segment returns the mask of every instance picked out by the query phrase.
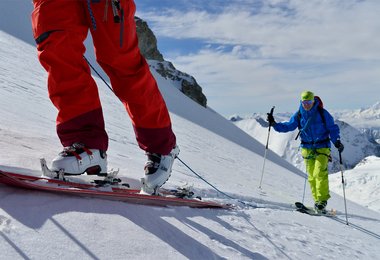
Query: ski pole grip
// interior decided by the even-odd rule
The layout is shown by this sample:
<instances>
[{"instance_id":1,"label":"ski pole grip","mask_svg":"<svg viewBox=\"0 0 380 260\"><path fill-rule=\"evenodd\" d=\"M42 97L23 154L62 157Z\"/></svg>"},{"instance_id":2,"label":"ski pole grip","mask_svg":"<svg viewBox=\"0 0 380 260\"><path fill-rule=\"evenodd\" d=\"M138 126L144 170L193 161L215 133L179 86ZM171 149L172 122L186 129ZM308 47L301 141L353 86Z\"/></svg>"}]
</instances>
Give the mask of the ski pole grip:
<instances>
[{"instance_id":1,"label":"ski pole grip","mask_svg":"<svg viewBox=\"0 0 380 260\"><path fill-rule=\"evenodd\" d=\"M340 164L342 165L343 164L342 160L342 156L341 152L339 152L339 156Z\"/></svg>"},{"instance_id":2,"label":"ski pole grip","mask_svg":"<svg viewBox=\"0 0 380 260\"><path fill-rule=\"evenodd\" d=\"M274 110L275 106L273 106L270 111L270 115L273 115Z\"/></svg>"},{"instance_id":3,"label":"ski pole grip","mask_svg":"<svg viewBox=\"0 0 380 260\"><path fill-rule=\"evenodd\" d=\"M273 116L273 114L275 106L273 106L270 111L268 115ZM270 132L271 125L270 123L269 126L269 130Z\"/></svg>"}]
</instances>

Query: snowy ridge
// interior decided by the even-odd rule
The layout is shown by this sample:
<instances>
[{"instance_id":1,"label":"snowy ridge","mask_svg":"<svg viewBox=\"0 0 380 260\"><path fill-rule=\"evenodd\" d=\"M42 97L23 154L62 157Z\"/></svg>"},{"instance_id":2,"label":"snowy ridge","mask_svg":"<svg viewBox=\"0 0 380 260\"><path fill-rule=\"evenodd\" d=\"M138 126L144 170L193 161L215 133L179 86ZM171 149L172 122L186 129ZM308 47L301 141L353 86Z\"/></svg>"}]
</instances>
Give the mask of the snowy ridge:
<instances>
[{"instance_id":1,"label":"snowy ridge","mask_svg":"<svg viewBox=\"0 0 380 260\"><path fill-rule=\"evenodd\" d=\"M344 224L344 210L342 197L333 193L328 205L338 210L337 220L321 217L313 218L293 211L291 204L302 199L304 176L302 172L272 152L268 154L262 190L257 189L263 161L264 146L211 109L205 109L182 94L172 83L153 72L171 112L173 126L181 150L180 157L206 179L226 193L242 200L261 205L258 209L240 206L234 210L198 210L186 208L157 208L96 199L91 199L22 190L0 186L0 247L2 259L301 259L309 258L314 259L377 259L380 252L378 245L380 238L380 214L348 201L350 227ZM45 157L49 162L61 148L55 133L55 109L47 98L46 83L46 74L38 63L34 48L0 31L0 110L0 166L39 169L38 157ZM137 146L129 119L121 104L100 80L96 79L98 84L103 106L107 129L110 137L109 166L121 169L119 175L134 186L138 186L146 156ZM191 184L204 198L215 198L228 202L237 202L218 194L177 161L171 178L165 186L169 187ZM311 206L310 195L307 189L305 203Z\"/></svg>"},{"instance_id":2,"label":"snowy ridge","mask_svg":"<svg viewBox=\"0 0 380 260\"><path fill-rule=\"evenodd\" d=\"M362 133L370 140L373 142L376 142L380 144L380 101L369 107L351 111L349 110L339 111L335 111L334 115L341 120L348 123L356 128Z\"/></svg>"},{"instance_id":3,"label":"snowy ridge","mask_svg":"<svg viewBox=\"0 0 380 260\"><path fill-rule=\"evenodd\" d=\"M367 108L363 108L355 110L350 110L336 111L335 110L334 115L341 120L346 122L355 127L360 128L369 128L374 127L379 128L380 126L380 101Z\"/></svg>"}]
</instances>

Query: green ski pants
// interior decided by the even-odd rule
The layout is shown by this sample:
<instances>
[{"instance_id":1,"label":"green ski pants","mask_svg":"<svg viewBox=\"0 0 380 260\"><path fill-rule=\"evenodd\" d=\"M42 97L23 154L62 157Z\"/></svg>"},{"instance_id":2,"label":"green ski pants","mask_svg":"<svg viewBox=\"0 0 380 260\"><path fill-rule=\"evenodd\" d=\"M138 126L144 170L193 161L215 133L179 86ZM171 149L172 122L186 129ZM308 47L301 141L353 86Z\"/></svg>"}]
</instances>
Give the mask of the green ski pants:
<instances>
[{"instance_id":1,"label":"green ski pants","mask_svg":"<svg viewBox=\"0 0 380 260\"><path fill-rule=\"evenodd\" d=\"M306 170L308 174L308 179L310 186L313 198L315 202L327 201L330 197L329 192L328 169L328 162L331 150L328 148L310 149L306 148L302 148L301 151L302 157L304 158L306 166Z\"/></svg>"}]
</instances>

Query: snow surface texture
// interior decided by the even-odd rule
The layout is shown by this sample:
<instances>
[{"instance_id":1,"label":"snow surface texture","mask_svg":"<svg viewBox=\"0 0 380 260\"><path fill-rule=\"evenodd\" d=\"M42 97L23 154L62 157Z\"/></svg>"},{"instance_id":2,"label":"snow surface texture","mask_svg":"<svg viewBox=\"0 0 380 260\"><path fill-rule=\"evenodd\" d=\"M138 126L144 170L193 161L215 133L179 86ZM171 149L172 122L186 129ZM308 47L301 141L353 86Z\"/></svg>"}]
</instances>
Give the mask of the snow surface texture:
<instances>
[{"instance_id":1,"label":"snow surface texture","mask_svg":"<svg viewBox=\"0 0 380 260\"><path fill-rule=\"evenodd\" d=\"M345 179L346 186L345 186L347 198L367 206L369 208L380 212L380 177L379 173L380 165L380 157L371 156L366 158L355 167L354 169L343 172ZM341 173L337 173L329 176L330 182L330 189L339 194L343 196L343 191L341 177Z\"/></svg>"},{"instance_id":2,"label":"snow surface texture","mask_svg":"<svg viewBox=\"0 0 380 260\"><path fill-rule=\"evenodd\" d=\"M233 200L222 196L176 161L172 176L165 186L172 187L189 184L206 199L215 199L219 201L238 204L235 210L219 210L151 207L97 199L91 199L18 189L0 185L0 259L306 259L378 259L380 252L380 214L350 201L347 202L350 226L345 225L344 204L342 197L333 193L328 206L337 209L337 219L322 217L313 217L293 211L292 203L302 200L305 176L302 172L272 152L268 152L262 187L258 189L263 162L264 146L211 109L206 109L196 104L172 86L172 82L154 74L171 112L173 124L181 150L180 157L211 183L231 196L261 207L244 207ZM0 153L0 165L39 170L39 156L51 160L61 149L55 133L55 109L47 98L46 83L46 74L37 61L35 48L0 31ZM129 119L122 105L101 81L97 80L103 105L107 129L110 137L109 165L120 169L120 177L137 186L142 175L146 156L137 146ZM311 206L310 194L307 188L304 202Z\"/></svg>"}]
</instances>

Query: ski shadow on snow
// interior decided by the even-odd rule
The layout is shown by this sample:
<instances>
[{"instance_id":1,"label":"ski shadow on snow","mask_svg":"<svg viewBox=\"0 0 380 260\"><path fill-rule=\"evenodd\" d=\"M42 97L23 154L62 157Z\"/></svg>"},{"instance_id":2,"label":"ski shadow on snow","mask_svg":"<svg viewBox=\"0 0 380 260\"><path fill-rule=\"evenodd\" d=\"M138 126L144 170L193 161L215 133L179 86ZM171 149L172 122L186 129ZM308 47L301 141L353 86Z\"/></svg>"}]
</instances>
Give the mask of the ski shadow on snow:
<instances>
[{"instance_id":1,"label":"ski shadow on snow","mask_svg":"<svg viewBox=\"0 0 380 260\"><path fill-rule=\"evenodd\" d=\"M228 259L218 254L209 247L212 245L204 244L197 239L207 236L203 241L211 241L212 244L219 245L224 248L228 248L228 251L235 251L237 255L244 256L250 259L267 259L266 257L240 245L236 242L221 234L209 227L207 227L207 223L202 223L193 218L203 218L208 222L213 222L218 224L230 232L237 231L241 231L219 217L233 214L224 210L200 209L183 208L181 209L165 209L155 208L148 218L143 218L136 216L129 218L132 222L157 236L175 249L188 259ZM185 229L189 229L189 233L180 229L174 224L168 222L167 219L178 221ZM156 232L158 224L160 227L160 232ZM152 216L154 216L155 221L150 221ZM195 234L189 234L190 232Z\"/></svg>"},{"instance_id":2,"label":"ski shadow on snow","mask_svg":"<svg viewBox=\"0 0 380 260\"><path fill-rule=\"evenodd\" d=\"M48 194L41 192L22 190L16 190L12 188L1 186L4 191L0 193L0 207L14 219L27 227L36 231L36 235L40 237L39 230L48 222L53 223L59 231L55 236L67 238L81 249L82 253L93 259L100 259L90 248L90 242L80 240L66 227L65 221L59 221L55 216L70 212L89 213L97 214L104 219L101 215L117 215L126 218L125 223L119 223L126 225L131 222L164 242L180 254L189 259L225 259L225 257L212 250L213 246L224 249L229 255L234 251L237 255L252 259L268 259L264 256L240 244L224 235L230 232L243 232L221 218L226 219L230 216L239 216L233 211L214 209L193 209L185 207L175 207L167 208L146 206L91 198L79 198L75 196L67 195ZM18 252L21 257L25 257L26 253L17 245L17 241L12 241L3 231L1 234L6 242ZM114 225L108 225L105 221L102 233L114 232ZM85 216L81 219L75 219L78 226L88 224ZM124 235L127 245L129 240L133 240L133 232ZM218 230L224 230L221 235ZM213 224L208 227L206 223ZM41 249L36 246L35 250ZM199 241L199 237L204 238Z\"/></svg>"},{"instance_id":3,"label":"ski shadow on snow","mask_svg":"<svg viewBox=\"0 0 380 260\"><path fill-rule=\"evenodd\" d=\"M107 215L117 215L126 218L120 224L128 225L124 222L131 222L168 245L178 253L189 259L224 259L225 257L212 250L213 246L221 248L231 256L231 251L240 256L252 259L268 259L263 255L254 251L249 247L241 245L229 236L241 232L241 225L234 225L233 221L225 221L232 219L245 220L253 230L254 234L266 239L272 246L286 258L290 258L286 253L249 219L243 210L247 208L263 208L284 211L294 211L290 204L275 202L246 196L230 195L248 203L244 205L238 205L235 210L201 209L193 209L185 207L172 207L168 208L145 206L113 201L91 198L81 198L69 195L59 195L51 193L15 189L10 187L1 186L0 198L0 208L6 212L14 219L29 228L35 230L38 237L39 230L46 222L53 223L59 231L56 237L64 237L81 248L81 253L92 259L99 259L96 253L91 250L90 242L76 237L68 227L71 223L66 223L67 218L62 222L56 216L66 213L73 212L83 213L84 218L74 220L78 226L87 224L86 213L98 214L100 218L107 219ZM9 232L0 232L3 238L22 258L26 255L16 241L12 240L7 234L13 230L9 228ZM380 235L354 224L350 223L351 227L380 240ZM114 225L108 225L105 220L103 229L105 233L114 232ZM129 240L133 240L134 233L126 233L125 237L127 245ZM360 216L364 220L380 221L377 219L370 219ZM204 193L210 195L211 191L205 189ZM39 250L37 245L35 250Z\"/></svg>"}]
</instances>

